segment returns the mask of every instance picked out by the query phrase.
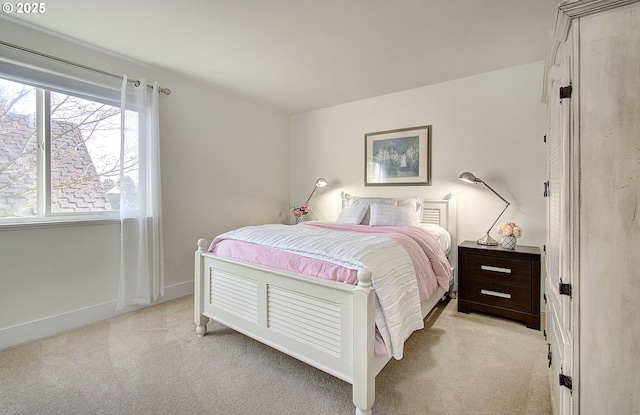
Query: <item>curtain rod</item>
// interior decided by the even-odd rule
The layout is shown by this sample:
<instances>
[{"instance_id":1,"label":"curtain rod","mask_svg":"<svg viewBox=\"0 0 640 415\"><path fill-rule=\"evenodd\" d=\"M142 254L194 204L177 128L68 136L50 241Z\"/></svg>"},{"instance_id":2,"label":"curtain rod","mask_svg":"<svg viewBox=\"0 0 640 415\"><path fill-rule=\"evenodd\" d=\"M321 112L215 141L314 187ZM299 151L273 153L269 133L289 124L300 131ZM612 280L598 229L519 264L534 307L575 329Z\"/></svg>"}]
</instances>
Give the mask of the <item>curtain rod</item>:
<instances>
[{"instance_id":1,"label":"curtain rod","mask_svg":"<svg viewBox=\"0 0 640 415\"><path fill-rule=\"evenodd\" d=\"M57 57L20 46L0 40L0 45L19 50L31 54L79 68L122 80L122 76L108 72L88 66ZM158 92L167 95L171 95L171 90L168 88L158 87ZM136 86L140 86L140 81L136 80L129 80L129 82L133 82Z\"/></svg>"}]
</instances>

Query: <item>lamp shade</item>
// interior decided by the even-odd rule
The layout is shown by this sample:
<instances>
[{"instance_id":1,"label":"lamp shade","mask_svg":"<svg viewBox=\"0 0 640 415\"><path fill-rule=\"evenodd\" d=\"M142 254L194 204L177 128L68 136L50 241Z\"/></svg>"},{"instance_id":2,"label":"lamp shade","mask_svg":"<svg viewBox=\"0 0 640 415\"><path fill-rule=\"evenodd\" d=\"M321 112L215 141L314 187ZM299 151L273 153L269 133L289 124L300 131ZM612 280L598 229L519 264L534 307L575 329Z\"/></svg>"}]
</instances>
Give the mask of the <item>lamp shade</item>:
<instances>
[{"instance_id":1,"label":"lamp shade","mask_svg":"<svg viewBox=\"0 0 640 415\"><path fill-rule=\"evenodd\" d=\"M316 180L315 186L318 187L323 187L327 185L328 183L326 179L321 177Z\"/></svg>"},{"instance_id":2,"label":"lamp shade","mask_svg":"<svg viewBox=\"0 0 640 415\"><path fill-rule=\"evenodd\" d=\"M469 172L464 172L460 174L459 179L466 182L471 183L477 183L482 182L482 180L476 177L473 173Z\"/></svg>"}]
</instances>

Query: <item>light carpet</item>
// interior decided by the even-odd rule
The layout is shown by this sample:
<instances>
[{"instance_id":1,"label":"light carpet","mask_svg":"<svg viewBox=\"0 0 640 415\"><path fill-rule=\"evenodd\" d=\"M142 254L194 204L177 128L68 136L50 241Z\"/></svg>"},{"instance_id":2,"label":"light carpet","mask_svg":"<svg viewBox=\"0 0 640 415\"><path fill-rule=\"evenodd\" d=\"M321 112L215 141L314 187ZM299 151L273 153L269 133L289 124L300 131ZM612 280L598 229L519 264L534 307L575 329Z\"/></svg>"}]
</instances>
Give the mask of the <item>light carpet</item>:
<instances>
[{"instance_id":1,"label":"light carpet","mask_svg":"<svg viewBox=\"0 0 640 415\"><path fill-rule=\"evenodd\" d=\"M266 415L299 414L311 415L354 414L351 385L214 322L208 323L208 336L197 338L193 321L193 298L188 296L43 339L0 351L0 414L124 414L141 415L174 414L233 415L262 414ZM391 360L376 378L376 395L373 411L375 415L480 414L551 414L545 341L541 332L527 328L521 323L487 315L458 313L456 300L442 301L425 320L425 329L414 333L407 341L403 360Z\"/></svg>"}]
</instances>

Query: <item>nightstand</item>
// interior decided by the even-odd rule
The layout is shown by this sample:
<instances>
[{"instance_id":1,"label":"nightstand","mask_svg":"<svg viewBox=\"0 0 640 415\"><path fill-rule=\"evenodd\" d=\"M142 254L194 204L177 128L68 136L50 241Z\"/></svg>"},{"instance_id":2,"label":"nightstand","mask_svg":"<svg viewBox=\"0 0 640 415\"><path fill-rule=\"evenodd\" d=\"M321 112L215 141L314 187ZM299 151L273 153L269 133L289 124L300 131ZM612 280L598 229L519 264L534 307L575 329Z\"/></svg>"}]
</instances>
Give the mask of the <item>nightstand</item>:
<instances>
[{"instance_id":1,"label":"nightstand","mask_svg":"<svg viewBox=\"0 0 640 415\"><path fill-rule=\"evenodd\" d=\"M472 310L523 321L527 327L540 330L540 281L541 261L540 248L531 246L518 246L514 249L505 249L500 246L492 246L480 245L473 241L465 241L458 246L458 311L468 313Z\"/></svg>"}]
</instances>

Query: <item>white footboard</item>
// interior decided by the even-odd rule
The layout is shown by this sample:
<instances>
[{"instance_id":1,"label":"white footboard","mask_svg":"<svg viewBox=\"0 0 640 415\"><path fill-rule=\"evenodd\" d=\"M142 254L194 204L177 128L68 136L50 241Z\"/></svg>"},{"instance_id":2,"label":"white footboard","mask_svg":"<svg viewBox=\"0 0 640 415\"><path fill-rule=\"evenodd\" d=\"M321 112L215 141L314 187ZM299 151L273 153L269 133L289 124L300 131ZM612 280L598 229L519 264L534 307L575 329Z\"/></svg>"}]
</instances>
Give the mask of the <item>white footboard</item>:
<instances>
[{"instance_id":1,"label":"white footboard","mask_svg":"<svg viewBox=\"0 0 640 415\"><path fill-rule=\"evenodd\" d=\"M200 238L195 256L195 315L196 333L200 336L206 335L206 324L210 318L347 382L353 384L353 401L356 407L356 414L370 414L375 396L375 377L390 359L386 356L378 357L374 356L375 328L375 293L371 286L371 272L366 269L359 270L357 286L320 279L221 257L207 252L208 242ZM444 294L442 289L423 305L423 317L427 314Z\"/></svg>"},{"instance_id":2,"label":"white footboard","mask_svg":"<svg viewBox=\"0 0 640 415\"><path fill-rule=\"evenodd\" d=\"M355 286L305 276L272 268L268 268L225 258L206 252L208 242L202 238L198 243L195 261L195 315L196 333L200 336L206 335L206 322L210 318L352 384L354 404L358 407L356 413L370 414L375 395L375 377L390 358L386 357L374 357L375 321L375 295L371 285L371 273L365 268L358 272L359 285Z\"/></svg>"}]
</instances>

